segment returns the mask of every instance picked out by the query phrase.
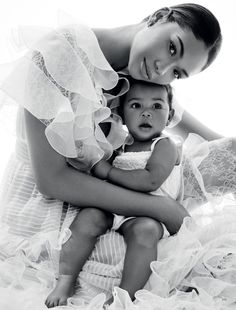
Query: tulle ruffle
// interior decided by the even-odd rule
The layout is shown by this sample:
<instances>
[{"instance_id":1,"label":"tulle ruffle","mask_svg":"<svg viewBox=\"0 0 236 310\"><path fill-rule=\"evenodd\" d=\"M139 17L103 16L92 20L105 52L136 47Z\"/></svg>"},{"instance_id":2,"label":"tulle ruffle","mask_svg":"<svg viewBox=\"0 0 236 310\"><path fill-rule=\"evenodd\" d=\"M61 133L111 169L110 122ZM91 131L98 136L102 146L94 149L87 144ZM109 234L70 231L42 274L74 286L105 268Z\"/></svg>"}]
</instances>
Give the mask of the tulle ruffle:
<instances>
[{"instance_id":1,"label":"tulle ruffle","mask_svg":"<svg viewBox=\"0 0 236 310\"><path fill-rule=\"evenodd\" d=\"M160 241L158 249L158 260L151 263L152 274L144 289L136 292L136 300L132 302L126 291L116 287L120 282L115 282L113 290L114 301L108 310L141 310L145 309L152 310L193 309L216 310L214 309L225 310L234 309L236 302L236 228L235 224L236 216L236 205L229 205L223 210L219 210L212 214L210 223L197 225L194 220L201 223L202 215L191 218L186 218L178 234ZM5 252L1 251L0 272L0 305L5 309L21 309L25 310L40 309L47 309L44 302L55 282L54 277L56 263L59 253L57 246L57 236L53 232L46 235L38 235L29 240L17 238L10 235L6 229L1 229L1 249L5 248ZM83 298L83 292L86 286L83 281L89 280L89 273L92 269L93 259L98 253L97 251L89 260L84 267L88 275L79 284L85 287L80 287L75 295L68 299L67 306L55 308L59 309L77 309L86 310L103 309L103 304L108 296L105 289L103 293L91 294L90 299ZM111 256L115 254L117 260L122 262L117 265L122 273L123 253L116 250L120 236L113 232L112 243L108 248ZM111 269L107 268L107 272L104 276L104 281L108 283L114 276ZM99 241L97 247L102 247L110 241L104 235ZM99 285L99 281L94 281L93 285ZM14 303L10 301L14 299Z\"/></svg>"},{"instance_id":2,"label":"tulle ruffle","mask_svg":"<svg viewBox=\"0 0 236 310\"><path fill-rule=\"evenodd\" d=\"M4 67L3 74L6 78L1 77L1 89L14 100L43 122L46 126L45 134L52 147L59 153L66 157L76 159L76 166L82 170L88 170L98 161L102 158L107 159L111 156L113 150L122 145L126 136L122 128L122 122L118 116L111 117L111 110L107 106L107 100L101 91L111 89L117 85L119 77L106 60L99 46L93 31L84 26L79 25L63 26L56 30L45 28L20 28L20 41L29 50L26 55L13 64ZM100 126L104 122L112 123L111 134L106 138Z\"/></svg>"}]
</instances>

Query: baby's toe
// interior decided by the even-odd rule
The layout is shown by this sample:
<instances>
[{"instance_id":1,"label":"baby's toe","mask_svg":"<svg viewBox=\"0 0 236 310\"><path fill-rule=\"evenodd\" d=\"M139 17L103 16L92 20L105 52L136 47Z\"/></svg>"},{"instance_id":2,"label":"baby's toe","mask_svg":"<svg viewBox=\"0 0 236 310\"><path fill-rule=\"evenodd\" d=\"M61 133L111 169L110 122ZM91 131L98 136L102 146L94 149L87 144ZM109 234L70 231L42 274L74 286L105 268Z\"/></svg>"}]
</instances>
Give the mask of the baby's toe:
<instances>
[{"instance_id":1,"label":"baby's toe","mask_svg":"<svg viewBox=\"0 0 236 310\"><path fill-rule=\"evenodd\" d=\"M59 304L59 300L60 302L59 298L55 298L57 297L53 298L51 297L52 298L47 298L46 302L45 303L48 308L52 308L58 306Z\"/></svg>"},{"instance_id":2,"label":"baby's toe","mask_svg":"<svg viewBox=\"0 0 236 310\"><path fill-rule=\"evenodd\" d=\"M67 297L61 297L58 302L58 306L62 306L67 305Z\"/></svg>"}]
</instances>

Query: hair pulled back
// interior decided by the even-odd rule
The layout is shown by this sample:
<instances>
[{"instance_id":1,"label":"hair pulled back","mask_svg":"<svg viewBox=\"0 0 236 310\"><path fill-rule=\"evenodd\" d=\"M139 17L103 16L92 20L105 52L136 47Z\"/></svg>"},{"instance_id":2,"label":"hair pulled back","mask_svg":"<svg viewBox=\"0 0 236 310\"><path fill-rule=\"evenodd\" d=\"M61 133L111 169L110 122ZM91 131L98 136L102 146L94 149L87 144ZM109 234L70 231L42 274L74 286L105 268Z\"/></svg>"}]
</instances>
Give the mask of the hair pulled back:
<instances>
[{"instance_id":1,"label":"hair pulled back","mask_svg":"<svg viewBox=\"0 0 236 310\"><path fill-rule=\"evenodd\" d=\"M181 28L185 28L190 29L196 38L197 39L203 41L205 45L208 49L208 58L206 63L202 70L206 68L213 62L217 55L220 49L222 42L222 36L220 26L218 21L214 15L210 11L204 7L198 4L190 3L186 3L184 4L176 5L169 7L165 7L158 10L143 20L146 21L148 26L150 27L159 21L170 22L176 22Z\"/></svg>"}]
</instances>

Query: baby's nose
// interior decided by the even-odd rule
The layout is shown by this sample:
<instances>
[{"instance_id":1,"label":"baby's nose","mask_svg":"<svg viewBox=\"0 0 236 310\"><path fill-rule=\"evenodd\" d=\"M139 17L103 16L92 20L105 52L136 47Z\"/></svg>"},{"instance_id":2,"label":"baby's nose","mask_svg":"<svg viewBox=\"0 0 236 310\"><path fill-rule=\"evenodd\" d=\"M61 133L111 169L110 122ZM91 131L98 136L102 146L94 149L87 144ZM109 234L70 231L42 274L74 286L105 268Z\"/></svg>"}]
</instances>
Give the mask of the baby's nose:
<instances>
[{"instance_id":1,"label":"baby's nose","mask_svg":"<svg viewBox=\"0 0 236 310\"><path fill-rule=\"evenodd\" d=\"M146 118L152 117L152 113L151 115L150 111L146 110L142 112L142 116L144 117L148 117Z\"/></svg>"}]
</instances>

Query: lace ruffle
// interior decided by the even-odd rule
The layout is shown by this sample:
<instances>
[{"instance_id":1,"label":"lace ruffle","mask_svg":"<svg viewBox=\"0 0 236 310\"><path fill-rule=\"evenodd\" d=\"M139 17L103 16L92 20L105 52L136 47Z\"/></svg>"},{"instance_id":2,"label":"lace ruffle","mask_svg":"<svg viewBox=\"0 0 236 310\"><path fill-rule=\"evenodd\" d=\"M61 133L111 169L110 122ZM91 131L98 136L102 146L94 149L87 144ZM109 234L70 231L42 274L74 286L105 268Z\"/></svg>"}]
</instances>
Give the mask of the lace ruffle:
<instances>
[{"instance_id":1,"label":"lace ruffle","mask_svg":"<svg viewBox=\"0 0 236 310\"><path fill-rule=\"evenodd\" d=\"M38 28L24 28L20 30L21 39L30 51L16 63L15 68L11 70L6 79L1 83L1 88L18 103L28 110L46 125L45 135L53 148L59 153L66 157L71 158L74 165L81 170L88 170L98 161L102 158L106 159L110 157L113 151L123 143L126 135L122 129L122 122L117 116L111 117L111 111L107 106L107 100L103 94L102 89L108 90L113 88L118 82L118 75L110 66L102 53L94 34L89 28L79 25L72 25L53 30ZM106 138L100 126L104 122L112 123L111 134Z\"/></svg>"},{"instance_id":2,"label":"lace ruffle","mask_svg":"<svg viewBox=\"0 0 236 310\"><path fill-rule=\"evenodd\" d=\"M190 134L184 144L184 158L183 162L184 184L184 203L186 208L191 211L198 206L208 202L219 204L225 195L231 194L235 196L236 192L236 154L233 145L233 139L229 138L224 138L209 142L195 134Z\"/></svg>"}]
</instances>

